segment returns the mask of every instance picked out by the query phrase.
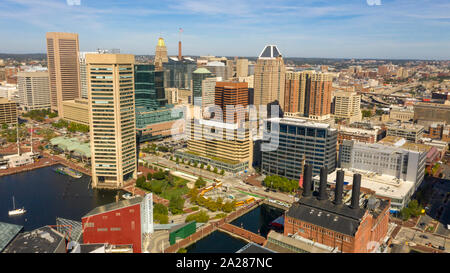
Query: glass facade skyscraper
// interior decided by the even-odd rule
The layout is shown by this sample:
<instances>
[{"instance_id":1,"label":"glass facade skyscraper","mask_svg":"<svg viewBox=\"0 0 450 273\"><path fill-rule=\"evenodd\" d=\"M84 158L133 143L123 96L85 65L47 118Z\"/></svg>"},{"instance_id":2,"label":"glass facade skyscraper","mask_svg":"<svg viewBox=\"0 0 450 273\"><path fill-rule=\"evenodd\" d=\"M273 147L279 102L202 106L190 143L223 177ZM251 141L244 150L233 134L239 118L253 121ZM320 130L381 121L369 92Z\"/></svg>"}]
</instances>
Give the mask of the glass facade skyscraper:
<instances>
[{"instance_id":1,"label":"glass facade skyscraper","mask_svg":"<svg viewBox=\"0 0 450 273\"><path fill-rule=\"evenodd\" d=\"M169 58L168 62L163 64L163 68L165 72L165 87L174 88L187 89L191 89L192 74L196 67L196 62L186 59L180 61L172 59L174 58Z\"/></svg>"},{"instance_id":2,"label":"glass facade skyscraper","mask_svg":"<svg viewBox=\"0 0 450 273\"><path fill-rule=\"evenodd\" d=\"M135 66L135 75L134 73L135 81L135 97L136 109L143 107L146 108L143 110L155 110L161 107L164 107L167 103L167 99L165 98L164 85L164 73L161 71L155 71L155 66L147 64L139 64Z\"/></svg>"},{"instance_id":3,"label":"glass facade skyscraper","mask_svg":"<svg viewBox=\"0 0 450 273\"><path fill-rule=\"evenodd\" d=\"M143 142L154 140L165 136L169 136L171 132L171 128L173 121L182 118L182 112L175 117L172 116L173 105L169 104L165 96L164 81L164 71L156 71L154 65L146 64L139 64L134 66L135 92L136 126L138 141L142 143Z\"/></svg>"}]
</instances>

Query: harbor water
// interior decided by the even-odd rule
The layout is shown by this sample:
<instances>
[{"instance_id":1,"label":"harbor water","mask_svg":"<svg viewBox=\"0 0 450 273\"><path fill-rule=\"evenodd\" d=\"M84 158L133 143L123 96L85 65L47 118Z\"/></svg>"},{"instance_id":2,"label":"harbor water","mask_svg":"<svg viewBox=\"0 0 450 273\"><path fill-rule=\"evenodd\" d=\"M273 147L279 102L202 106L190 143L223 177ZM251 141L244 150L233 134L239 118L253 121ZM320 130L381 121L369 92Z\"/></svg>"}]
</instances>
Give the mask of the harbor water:
<instances>
[{"instance_id":1,"label":"harbor water","mask_svg":"<svg viewBox=\"0 0 450 273\"><path fill-rule=\"evenodd\" d=\"M55 172L54 169L62 165L55 165L17 174L0 177L0 222L15 224L24 226L24 232L47 225L55 225L57 217L65 218L72 220L81 221L81 217L97 206L103 205L114 202L118 191L93 189L90 184L91 177L83 174L80 179L75 178ZM14 195L16 208L25 208L26 213L22 215L12 216L8 216L8 211L13 210L13 197Z\"/></svg>"},{"instance_id":2,"label":"harbor water","mask_svg":"<svg viewBox=\"0 0 450 273\"><path fill-rule=\"evenodd\" d=\"M249 242L220 231L215 231L206 237L189 246L186 248L188 253L234 253ZM231 224L241 227L257 234L261 234L262 236L266 237L270 230L270 223L283 214L283 210L273 207L269 205L263 204L254 209L231 222Z\"/></svg>"}]
</instances>

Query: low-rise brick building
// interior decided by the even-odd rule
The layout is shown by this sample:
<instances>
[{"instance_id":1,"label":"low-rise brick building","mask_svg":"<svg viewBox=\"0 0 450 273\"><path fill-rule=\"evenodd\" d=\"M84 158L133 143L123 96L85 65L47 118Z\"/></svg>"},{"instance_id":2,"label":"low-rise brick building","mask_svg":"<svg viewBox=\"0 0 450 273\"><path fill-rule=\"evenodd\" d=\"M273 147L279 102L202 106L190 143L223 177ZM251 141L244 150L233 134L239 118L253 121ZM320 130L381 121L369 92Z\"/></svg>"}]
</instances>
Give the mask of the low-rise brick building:
<instances>
[{"instance_id":1,"label":"low-rise brick building","mask_svg":"<svg viewBox=\"0 0 450 273\"><path fill-rule=\"evenodd\" d=\"M335 251L351 253L364 253L376 251L385 241L388 230L390 199L377 198L374 194L361 193L361 175L355 173L353 184L351 198L347 195L343 197L344 181L344 175L343 171L338 171L336 180L335 195L334 201L330 201L326 191L327 183L327 173L326 168L321 168L321 178L320 189L317 197L312 194L311 185L312 187L311 166L305 165L303 188L304 187L303 195L298 202L294 203L285 215L284 235L292 237L299 236L312 242L332 247Z\"/></svg>"}]
</instances>

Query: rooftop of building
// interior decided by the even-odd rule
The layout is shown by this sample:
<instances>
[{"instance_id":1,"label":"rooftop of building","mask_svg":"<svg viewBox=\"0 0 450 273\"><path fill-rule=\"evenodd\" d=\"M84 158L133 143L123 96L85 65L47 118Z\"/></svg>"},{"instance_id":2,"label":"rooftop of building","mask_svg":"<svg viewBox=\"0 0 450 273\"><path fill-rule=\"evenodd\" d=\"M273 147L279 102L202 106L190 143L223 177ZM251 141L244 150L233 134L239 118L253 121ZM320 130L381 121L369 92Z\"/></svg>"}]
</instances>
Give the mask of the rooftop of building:
<instances>
[{"instance_id":1,"label":"rooftop of building","mask_svg":"<svg viewBox=\"0 0 450 273\"><path fill-rule=\"evenodd\" d=\"M213 67L213 66L218 67L225 67L225 63L224 63L220 61L211 61L213 62L208 62L206 65L206 66Z\"/></svg>"},{"instance_id":2,"label":"rooftop of building","mask_svg":"<svg viewBox=\"0 0 450 273\"><path fill-rule=\"evenodd\" d=\"M165 43L163 38L161 36L158 40L158 42L157 46L161 47L165 47Z\"/></svg>"},{"instance_id":3,"label":"rooftop of building","mask_svg":"<svg viewBox=\"0 0 450 273\"><path fill-rule=\"evenodd\" d=\"M400 148L411 151L413 151L428 152L431 147L427 145L418 143L411 142L401 137L395 136L386 136L386 137L382 139L377 143L380 144L384 144Z\"/></svg>"},{"instance_id":4,"label":"rooftop of building","mask_svg":"<svg viewBox=\"0 0 450 273\"><path fill-rule=\"evenodd\" d=\"M62 252L61 247L63 246L60 244L65 244L64 235L58 232L54 229L49 226L45 226L40 228L39 228L32 231L19 234L6 248L3 252L6 253L49 253Z\"/></svg>"},{"instance_id":5,"label":"rooftop of building","mask_svg":"<svg viewBox=\"0 0 450 273\"><path fill-rule=\"evenodd\" d=\"M389 130L403 129L416 130L423 130L424 128L424 126L416 124L410 123L402 123L396 122L398 123L387 123L386 125Z\"/></svg>"},{"instance_id":6,"label":"rooftop of building","mask_svg":"<svg viewBox=\"0 0 450 273\"><path fill-rule=\"evenodd\" d=\"M133 253L133 246L131 245L112 245L105 243L95 243L93 244L77 244L75 245L70 253Z\"/></svg>"},{"instance_id":7,"label":"rooftop of building","mask_svg":"<svg viewBox=\"0 0 450 273\"><path fill-rule=\"evenodd\" d=\"M23 228L23 226L12 224L1 222L0 223L0 254L4 248L10 243Z\"/></svg>"},{"instance_id":8,"label":"rooftop of building","mask_svg":"<svg viewBox=\"0 0 450 273\"><path fill-rule=\"evenodd\" d=\"M293 247L302 251L302 252L313 253L328 253L335 252L335 249L325 245L303 238L299 236L284 236L283 234L275 232L276 231L271 230L267 236L268 240L266 247L279 252L284 253L294 253L298 252L291 249Z\"/></svg>"},{"instance_id":9,"label":"rooftop of building","mask_svg":"<svg viewBox=\"0 0 450 273\"><path fill-rule=\"evenodd\" d=\"M266 45L264 49L262 51L259 56L259 58L264 59L271 59L275 58L280 57L282 56L276 45Z\"/></svg>"},{"instance_id":10,"label":"rooftop of building","mask_svg":"<svg viewBox=\"0 0 450 273\"><path fill-rule=\"evenodd\" d=\"M354 209L350 207L350 198L344 198L344 203L340 205L334 204L330 193L327 194L329 198L324 200L320 200L315 196L306 197L302 196L299 201L294 203L286 213L286 216L292 217L331 230L350 236L354 236L358 230L360 224L366 213L370 213L375 219L386 209L390 201L379 198L372 194L361 191L359 198L359 208ZM350 194L348 191L346 197Z\"/></svg>"},{"instance_id":11,"label":"rooftop of building","mask_svg":"<svg viewBox=\"0 0 450 273\"><path fill-rule=\"evenodd\" d=\"M76 138L69 138L62 136L58 137L57 137L50 140L51 145L56 146L57 146L61 149L66 150L71 152L75 152L87 157L90 157L91 155L90 143L86 143L82 142Z\"/></svg>"},{"instance_id":12,"label":"rooftop of building","mask_svg":"<svg viewBox=\"0 0 450 273\"><path fill-rule=\"evenodd\" d=\"M311 127L327 129L333 130L337 130L331 127L329 124L325 123L315 122L310 120L298 118L292 118L286 117L282 118L276 117L274 118L270 118L265 120L267 121L289 125L302 126Z\"/></svg>"},{"instance_id":13,"label":"rooftop of building","mask_svg":"<svg viewBox=\"0 0 450 273\"><path fill-rule=\"evenodd\" d=\"M117 202L115 202L101 206L97 207L89 212L81 218L84 218L103 213L120 209L138 204L142 202L143 198L138 196L131 199L124 200Z\"/></svg>"},{"instance_id":14,"label":"rooftop of building","mask_svg":"<svg viewBox=\"0 0 450 273\"><path fill-rule=\"evenodd\" d=\"M0 104L9 103L16 103L16 102L9 100L7 99L9 98L0 97Z\"/></svg>"},{"instance_id":15,"label":"rooftop of building","mask_svg":"<svg viewBox=\"0 0 450 273\"><path fill-rule=\"evenodd\" d=\"M335 185L336 181L336 174L338 170L344 170L344 182L347 186L353 184L353 174L361 174L361 187L374 191L377 195L397 199L401 199L409 193L414 186L415 183L411 181L407 181L399 179L394 176L382 174L378 174L374 172L360 170L350 169L337 169L328 175L327 178L328 184ZM317 181L321 178L317 174L313 179Z\"/></svg>"},{"instance_id":16,"label":"rooftop of building","mask_svg":"<svg viewBox=\"0 0 450 273\"><path fill-rule=\"evenodd\" d=\"M199 67L201 68L197 68L193 73L200 74L211 74L211 72L207 69L203 67Z\"/></svg>"}]
</instances>

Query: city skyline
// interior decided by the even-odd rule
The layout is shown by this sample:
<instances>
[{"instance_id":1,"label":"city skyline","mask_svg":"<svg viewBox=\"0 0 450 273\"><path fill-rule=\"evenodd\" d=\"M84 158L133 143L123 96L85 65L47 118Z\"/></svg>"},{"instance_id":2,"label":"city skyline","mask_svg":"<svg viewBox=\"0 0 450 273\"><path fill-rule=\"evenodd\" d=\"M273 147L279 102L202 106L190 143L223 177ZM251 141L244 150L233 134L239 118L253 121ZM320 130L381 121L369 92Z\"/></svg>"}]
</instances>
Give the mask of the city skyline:
<instances>
[{"instance_id":1,"label":"city skyline","mask_svg":"<svg viewBox=\"0 0 450 273\"><path fill-rule=\"evenodd\" d=\"M53 31L79 33L80 51L91 51L97 48L120 48L121 52L139 55L153 55L158 36L164 37L170 57L176 55L179 37L179 28L184 29L181 35L184 55L251 56L257 56L264 45L276 43L284 57L363 58L390 59L449 59L450 35L444 35L449 32L450 18L448 11L450 4L445 1L422 1L388 0L320 1L310 0L299 3L295 1L229 1L218 0L209 2L193 0L167 1L163 3L152 1L134 1L130 3L122 1L108 2L107 7L103 1L88 1L44 0L39 2L28 0L7 0L0 3L0 23L7 24L9 28L0 30L2 37L18 37L4 41L0 47L2 53L26 53L45 52L45 42L41 37L47 32Z\"/></svg>"}]
</instances>

